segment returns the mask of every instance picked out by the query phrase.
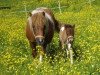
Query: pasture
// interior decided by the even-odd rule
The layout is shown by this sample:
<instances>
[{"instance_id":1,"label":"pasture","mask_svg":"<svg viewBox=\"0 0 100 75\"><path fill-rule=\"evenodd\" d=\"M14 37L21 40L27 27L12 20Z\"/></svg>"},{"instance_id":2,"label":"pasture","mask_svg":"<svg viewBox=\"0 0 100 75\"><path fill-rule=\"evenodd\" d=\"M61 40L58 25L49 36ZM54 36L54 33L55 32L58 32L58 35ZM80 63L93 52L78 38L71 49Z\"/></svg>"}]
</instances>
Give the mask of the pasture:
<instances>
[{"instance_id":1,"label":"pasture","mask_svg":"<svg viewBox=\"0 0 100 75\"><path fill-rule=\"evenodd\" d=\"M25 1L23 0L22 1L16 2L14 2L16 5L10 9L6 9L0 10L0 75L100 75L100 15L99 6L94 5L92 6L87 4L79 11L71 10L71 8L63 8L63 12L60 14L58 10L53 10L55 16L59 21L70 24L75 24L75 30L74 47L77 52L78 56L75 60L74 58L74 64L72 65L70 64L70 60L64 57L65 53L59 46L59 37L57 32L55 32L52 42L49 44L47 49L49 54L47 55L49 56L45 56L42 63L39 63L38 57L34 59L33 58L31 54L31 50L32 51L26 38L25 33L26 20L27 20L25 12L17 12L23 10L22 3L25 3ZM42 6L41 3L36 2L36 3L33 7L32 4L37 0L34 0L26 3L28 6L27 5L28 10L30 10L36 8L36 4L38 4L37 7L40 6ZM49 0L44 0L43 3L43 4L45 7L47 2L48 3L48 7L52 7L56 5L57 4L54 5L51 1L51 6L49 3ZM52 62L50 55L53 56L54 56L54 60ZM7 2L10 3L10 2L11 1ZM64 4L64 2L61 3ZM30 5L30 6L28 5L29 3Z\"/></svg>"}]
</instances>

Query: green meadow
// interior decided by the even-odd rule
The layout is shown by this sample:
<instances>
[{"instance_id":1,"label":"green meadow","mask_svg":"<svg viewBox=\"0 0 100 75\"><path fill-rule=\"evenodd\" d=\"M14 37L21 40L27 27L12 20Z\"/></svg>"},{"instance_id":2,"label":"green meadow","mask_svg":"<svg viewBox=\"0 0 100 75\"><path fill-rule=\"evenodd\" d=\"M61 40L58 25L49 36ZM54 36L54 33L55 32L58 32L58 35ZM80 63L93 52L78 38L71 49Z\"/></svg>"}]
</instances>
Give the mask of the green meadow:
<instances>
[{"instance_id":1,"label":"green meadow","mask_svg":"<svg viewBox=\"0 0 100 75\"><path fill-rule=\"evenodd\" d=\"M59 5L57 4L59 4L57 0L28 0L30 1L24 0L0 0L0 75L100 75L100 0L60 0L60 6L64 8L61 8L61 14L58 7ZM38 7L46 7L51 8L52 12L53 11L56 18L58 20L61 22L68 24L75 24L75 30L74 45L73 45L77 53L78 57L77 56L75 60L74 58L74 62L71 66L70 61L70 59L65 57L66 52L62 50L59 46L59 35L56 31L55 33L52 42L48 45L47 50L48 55L45 55L42 63L39 62L39 60L38 56L35 58L32 57L32 51L30 47L27 39L25 35L25 28L28 15L26 11L25 13L25 9L26 7L27 11L31 11ZM11 7L11 9L1 9L1 5L2 7L4 6ZM55 57L54 58L52 61L51 57L52 58L51 56Z\"/></svg>"}]
</instances>

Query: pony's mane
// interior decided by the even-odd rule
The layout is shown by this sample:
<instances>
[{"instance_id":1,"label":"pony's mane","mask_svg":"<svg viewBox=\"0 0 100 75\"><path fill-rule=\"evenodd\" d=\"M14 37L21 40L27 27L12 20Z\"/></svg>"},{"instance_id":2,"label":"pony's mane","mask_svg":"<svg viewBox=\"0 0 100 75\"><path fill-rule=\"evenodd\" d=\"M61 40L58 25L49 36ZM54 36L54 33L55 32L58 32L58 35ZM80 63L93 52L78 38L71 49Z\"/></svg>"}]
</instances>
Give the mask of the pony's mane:
<instances>
[{"instance_id":1,"label":"pony's mane","mask_svg":"<svg viewBox=\"0 0 100 75\"><path fill-rule=\"evenodd\" d=\"M37 13L33 15L32 14L32 19L33 25L38 25L38 26L42 24L45 24L45 19L46 19L44 15L43 16L43 12L38 12L40 13Z\"/></svg>"}]
</instances>

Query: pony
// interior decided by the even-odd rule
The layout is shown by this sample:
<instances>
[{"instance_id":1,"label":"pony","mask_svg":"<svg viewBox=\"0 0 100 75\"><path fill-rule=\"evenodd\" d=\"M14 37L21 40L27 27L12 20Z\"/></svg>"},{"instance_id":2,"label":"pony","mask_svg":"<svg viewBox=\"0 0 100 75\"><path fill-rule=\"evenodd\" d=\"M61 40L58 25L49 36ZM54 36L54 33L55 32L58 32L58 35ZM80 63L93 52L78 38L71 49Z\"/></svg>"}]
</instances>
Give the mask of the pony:
<instances>
[{"instance_id":1,"label":"pony","mask_svg":"<svg viewBox=\"0 0 100 75\"><path fill-rule=\"evenodd\" d=\"M40 53L40 61L42 61L43 56L46 52L46 48L47 46L52 40L54 33L55 28L57 31L58 29L58 22L55 18L53 13L49 8L41 7L40 8L36 8L36 9L29 13L29 16L27 21L26 30L26 36L29 42L30 46L32 49L32 56L35 57L37 56L37 52L36 47L37 45L41 46L41 49L42 53Z\"/></svg>"},{"instance_id":2,"label":"pony","mask_svg":"<svg viewBox=\"0 0 100 75\"><path fill-rule=\"evenodd\" d=\"M73 54L72 50L75 50L73 48L72 44L73 46L74 37L74 33L75 25L71 26L73 25L68 24L64 24L60 26L60 30L59 35L60 44L63 50L65 48L65 44L67 46L66 50L67 56L68 58L68 54L70 51L70 56L71 64L73 64ZM75 53L76 55L76 52L74 51Z\"/></svg>"}]
</instances>

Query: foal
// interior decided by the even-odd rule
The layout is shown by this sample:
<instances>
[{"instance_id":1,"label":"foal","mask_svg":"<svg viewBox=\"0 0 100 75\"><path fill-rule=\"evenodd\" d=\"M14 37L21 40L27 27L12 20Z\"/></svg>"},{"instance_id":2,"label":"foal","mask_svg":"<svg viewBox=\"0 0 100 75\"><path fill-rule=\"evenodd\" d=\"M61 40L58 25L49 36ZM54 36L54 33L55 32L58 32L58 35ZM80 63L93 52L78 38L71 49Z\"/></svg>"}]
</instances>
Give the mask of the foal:
<instances>
[{"instance_id":1,"label":"foal","mask_svg":"<svg viewBox=\"0 0 100 75\"><path fill-rule=\"evenodd\" d=\"M60 42L62 49L64 49L64 45L67 45L66 54L67 52L67 58L68 56L68 52L70 52L70 56L71 64L73 64L73 57L72 48L71 50L74 38L74 31L75 25L73 25L73 26L69 24L65 24L60 27L60 31L59 36Z\"/></svg>"}]
</instances>

